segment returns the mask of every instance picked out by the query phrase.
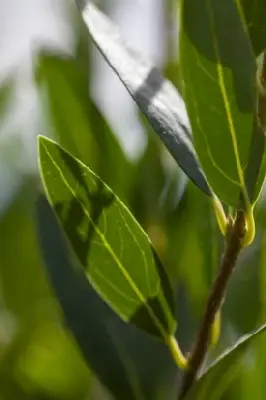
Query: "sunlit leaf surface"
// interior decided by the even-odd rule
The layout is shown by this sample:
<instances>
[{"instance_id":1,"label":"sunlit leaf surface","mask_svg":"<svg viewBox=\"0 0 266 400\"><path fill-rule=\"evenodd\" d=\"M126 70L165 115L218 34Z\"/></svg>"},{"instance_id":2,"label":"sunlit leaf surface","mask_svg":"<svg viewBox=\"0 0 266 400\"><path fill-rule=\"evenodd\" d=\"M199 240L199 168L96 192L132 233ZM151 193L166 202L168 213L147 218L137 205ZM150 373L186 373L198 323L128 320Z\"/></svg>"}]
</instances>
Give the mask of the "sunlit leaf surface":
<instances>
[{"instance_id":1,"label":"sunlit leaf surface","mask_svg":"<svg viewBox=\"0 0 266 400\"><path fill-rule=\"evenodd\" d=\"M154 251L148 238L128 210L105 184L88 168L65 151L53 141L39 137L39 154L42 177L49 200L57 215L64 231L80 264L83 268L93 286L105 301L120 315L123 320L132 322L142 329L158 337L166 339L174 333L175 326L172 295L166 275Z\"/></svg>"}]
</instances>

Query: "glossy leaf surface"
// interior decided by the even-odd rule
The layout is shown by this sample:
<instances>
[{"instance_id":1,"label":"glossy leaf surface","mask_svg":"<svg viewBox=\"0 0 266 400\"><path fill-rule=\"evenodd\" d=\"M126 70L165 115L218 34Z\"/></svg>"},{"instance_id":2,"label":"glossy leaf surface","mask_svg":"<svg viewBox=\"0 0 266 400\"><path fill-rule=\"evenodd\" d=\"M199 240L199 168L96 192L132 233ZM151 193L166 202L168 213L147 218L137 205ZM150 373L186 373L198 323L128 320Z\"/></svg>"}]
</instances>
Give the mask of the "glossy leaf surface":
<instances>
[{"instance_id":1,"label":"glossy leaf surface","mask_svg":"<svg viewBox=\"0 0 266 400\"><path fill-rule=\"evenodd\" d=\"M158 70L144 59L121 39L118 31L111 21L93 5L88 2L84 7L82 13L84 20L88 27L91 36L96 45L107 61L117 74L151 125L154 130L159 136L179 165L195 184L206 193L210 196L210 191L202 170L199 166L191 139L190 130L183 101L177 90L172 83L163 78Z\"/></svg>"},{"instance_id":2,"label":"glossy leaf surface","mask_svg":"<svg viewBox=\"0 0 266 400\"><path fill-rule=\"evenodd\" d=\"M172 294L166 275L154 251L148 238L127 209L107 186L88 168L65 151L53 141L39 137L39 151L41 174L50 203L54 209L64 231L79 262L83 268L93 286L100 295L120 316L123 320L134 323L138 327L153 335L165 339L174 333L175 329Z\"/></svg>"},{"instance_id":3,"label":"glossy leaf surface","mask_svg":"<svg viewBox=\"0 0 266 400\"><path fill-rule=\"evenodd\" d=\"M265 144L265 137L257 125L254 115L256 104L255 79L256 71L256 62L246 29L245 23L235 2L228 0L222 2L215 0L189 0L182 3L181 12L180 55L182 75L184 80L185 98L192 128L195 147L201 163L211 187L220 199L234 207L238 206L240 199L244 200L245 205L256 202L265 174L265 167L263 163L263 155Z\"/></svg>"}]
</instances>

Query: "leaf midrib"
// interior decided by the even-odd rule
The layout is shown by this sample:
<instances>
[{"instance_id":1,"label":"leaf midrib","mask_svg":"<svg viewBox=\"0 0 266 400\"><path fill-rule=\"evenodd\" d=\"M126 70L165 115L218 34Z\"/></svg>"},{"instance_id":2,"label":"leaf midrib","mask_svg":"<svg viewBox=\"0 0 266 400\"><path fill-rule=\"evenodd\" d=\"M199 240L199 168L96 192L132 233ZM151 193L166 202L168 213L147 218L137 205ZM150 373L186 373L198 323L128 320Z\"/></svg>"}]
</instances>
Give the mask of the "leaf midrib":
<instances>
[{"instance_id":1,"label":"leaf midrib","mask_svg":"<svg viewBox=\"0 0 266 400\"><path fill-rule=\"evenodd\" d=\"M69 185L62 171L53 158L49 151L47 147L43 141L39 143L44 147L46 153L50 159L52 163L57 170L63 181L66 187L70 192L72 196L76 199L82 208L83 212L87 217L101 240L108 251L124 277L135 294L140 300L146 309L154 323L155 324L165 340L167 341L169 337L169 333L165 331L163 326L152 309L147 303L145 298L142 294L139 289L135 284L130 275L124 267L106 239L105 237L98 228L93 222L90 216L82 202L75 196L75 193ZM44 184L45 185L49 200L53 205L53 201L50 197L44 177L43 178L42 167L41 169L41 173Z\"/></svg>"},{"instance_id":2,"label":"leaf midrib","mask_svg":"<svg viewBox=\"0 0 266 400\"><path fill-rule=\"evenodd\" d=\"M230 104L227 93L224 77L222 64L220 55L218 42L215 28L212 8L210 4L210 0L207 0L207 6L208 10L213 43L213 47L217 61L216 64L217 71L218 81L220 88L226 113L229 131L231 137L236 164L240 185L244 199L245 205L248 206L249 202L243 171L241 164L240 157L238 149L237 137L234 122L232 116Z\"/></svg>"}]
</instances>

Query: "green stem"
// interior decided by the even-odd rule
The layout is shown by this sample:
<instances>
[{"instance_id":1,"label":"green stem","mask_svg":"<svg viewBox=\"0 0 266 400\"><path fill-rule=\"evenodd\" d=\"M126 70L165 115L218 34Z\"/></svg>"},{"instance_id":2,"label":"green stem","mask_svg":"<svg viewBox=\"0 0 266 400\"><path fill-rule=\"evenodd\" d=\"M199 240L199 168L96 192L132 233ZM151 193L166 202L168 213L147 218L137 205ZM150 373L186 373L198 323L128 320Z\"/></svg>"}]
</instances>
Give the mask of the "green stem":
<instances>
[{"instance_id":1,"label":"green stem","mask_svg":"<svg viewBox=\"0 0 266 400\"><path fill-rule=\"evenodd\" d=\"M173 359L178 367L183 370L187 369L188 363L187 359L186 359L181 350L175 337L174 336L170 336L166 341L166 343L169 349Z\"/></svg>"}]
</instances>

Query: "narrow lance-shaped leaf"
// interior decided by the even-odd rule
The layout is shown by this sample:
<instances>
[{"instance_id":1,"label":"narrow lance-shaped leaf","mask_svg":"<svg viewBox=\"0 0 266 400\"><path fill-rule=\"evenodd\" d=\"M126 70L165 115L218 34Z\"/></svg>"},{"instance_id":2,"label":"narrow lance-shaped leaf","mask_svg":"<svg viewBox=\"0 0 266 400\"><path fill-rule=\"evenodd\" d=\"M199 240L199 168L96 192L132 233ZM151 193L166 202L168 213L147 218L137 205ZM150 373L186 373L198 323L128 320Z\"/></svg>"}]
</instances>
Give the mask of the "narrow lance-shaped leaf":
<instances>
[{"instance_id":1,"label":"narrow lance-shaped leaf","mask_svg":"<svg viewBox=\"0 0 266 400\"><path fill-rule=\"evenodd\" d=\"M217 400L221 399L223 394L230 383L236 376L239 367L239 363L242 361L247 349L258 337L262 333L266 332L266 325L263 325L262 327L250 334L244 336L232 347L225 351L223 355L216 360L213 365L211 365L195 383L191 390L185 398L185 400Z\"/></svg>"},{"instance_id":2,"label":"narrow lance-shaped leaf","mask_svg":"<svg viewBox=\"0 0 266 400\"><path fill-rule=\"evenodd\" d=\"M109 64L114 70L148 120L154 130L159 136L179 165L195 184L209 196L211 193L203 173L198 163L191 139L189 123L187 117L183 101L176 89L172 83L163 78L158 70L146 61L120 38L118 31L111 21L93 5L86 1L82 13L84 20L87 25L90 34L94 42Z\"/></svg>"},{"instance_id":3,"label":"narrow lance-shaped leaf","mask_svg":"<svg viewBox=\"0 0 266 400\"><path fill-rule=\"evenodd\" d=\"M63 312L65 322L74 336L82 353L90 368L97 377L112 393L115 400L141 400L154 399L158 390L158 384L162 379L176 376L176 370L168 355L168 351L158 340L151 340L149 336L145 335L130 324L125 324L101 299L93 289L83 272L76 265L72 257L63 234L53 212L44 195L40 195L36 206L36 219L39 241L44 261L44 267ZM141 395L142 389L144 397Z\"/></svg>"},{"instance_id":4,"label":"narrow lance-shaped leaf","mask_svg":"<svg viewBox=\"0 0 266 400\"><path fill-rule=\"evenodd\" d=\"M84 268L90 282L99 294L119 315L125 321L132 322L138 327L157 337L168 341L175 329L173 298L167 277L146 235L127 209L107 186L88 168L65 151L56 143L40 136L39 145L40 168L47 195L80 265Z\"/></svg>"},{"instance_id":5,"label":"narrow lance-shaped leaf","mask_svg":"<svg viewBox=\"0 0 266 400\"><path fill-rule=\"evenodd\" d=\"M245 23L241 13L235 2L231 0L183 0L181 6L180 61L185 87L185 99L192 128L195 147L201 163L210 185L219 198L233 207L238 207L240 198L244 201L244 205L253 204L258 196L264 177L264 171L261 167L265 142L265 138L258 126L255 114L256 110L256 93L255 88L256 62L249 39Z\"/></svg>"}]
</instances>

